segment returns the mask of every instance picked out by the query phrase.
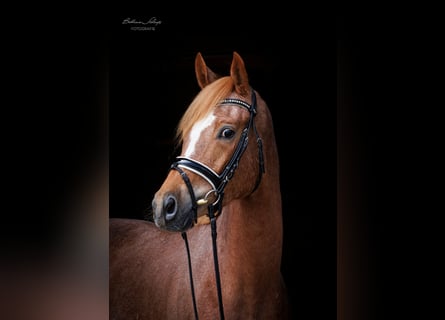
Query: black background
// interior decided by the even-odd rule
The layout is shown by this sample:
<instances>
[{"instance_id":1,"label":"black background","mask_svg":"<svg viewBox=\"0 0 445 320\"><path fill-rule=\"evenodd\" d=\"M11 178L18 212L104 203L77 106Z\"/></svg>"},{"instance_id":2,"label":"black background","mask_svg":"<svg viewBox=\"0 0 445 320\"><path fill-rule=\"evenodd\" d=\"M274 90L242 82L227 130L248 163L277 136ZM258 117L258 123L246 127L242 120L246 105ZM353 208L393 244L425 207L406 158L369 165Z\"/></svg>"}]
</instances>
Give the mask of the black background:
<instances>
[{"instance_id":1,"label":"black background","mask_svg":"<svg viewBox=\"0 0 445 320\"><path fill-rule=\"evenodd\" d=\"M338 254L338 280L339 316L343 319L391 319L407 317L431 318L442 314L435 287L443 285L440 257L443 240L439 213L442 207L438 182L443 178L441 149L443 145L443 126L438 105L443 105L443 50L439 40L444 20L433 13L426 14L422 8L387 11L362 9L356 12L337 16L338 82L338 205Z\"/></svg>"},{"instance_id":2,"label":"black background","mask_svg":"<svg viewBox=\"0 0 445 320\"><path fill-rule=\"evenodd\" d=\"M333 23L316 19L287 20L268 16L245 16L241 19L203 21L186 16L181 18L149 12L143 15L126 13L113 19L110 58L110 216L144 219L154 194L165 178L174 155L173 139L175 127L185 110L199 90L194 73L194 60L197 52L201 52L208 66L222 76L229 73L233 50L243 57L252 86L258 90L270 108L273 118L280 159L284 225L283 272L288 289L295 319L334 318L336 307L336 58ZM128 17L144 22L153 16L162 23L153 31L134 31L121 22Z\"/></svg>"}]
</instances>

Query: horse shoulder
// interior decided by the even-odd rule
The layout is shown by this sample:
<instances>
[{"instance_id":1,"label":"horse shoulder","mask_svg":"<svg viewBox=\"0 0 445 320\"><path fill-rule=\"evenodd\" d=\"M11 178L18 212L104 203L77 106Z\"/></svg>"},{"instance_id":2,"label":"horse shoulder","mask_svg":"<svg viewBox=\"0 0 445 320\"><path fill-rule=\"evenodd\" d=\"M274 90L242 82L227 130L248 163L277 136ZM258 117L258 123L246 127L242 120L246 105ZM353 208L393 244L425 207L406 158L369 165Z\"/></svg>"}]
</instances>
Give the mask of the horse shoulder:
<instances>
[{"instance_id":1,"label":"horse shoulder","mask_svg":"<svg viewBox=\"0 0 445 320\"><path fill-rule=\"evenodd\" d=\"M187 279L182 276L187 273L186 264L177 266L177 248L184 249L181 237L175 233L164 231L158 228L151 222L129 219L110 219L109 229L110 233L109 255L110 265L109 269L110 303L110 319L163 319L184 313L183 307L179 304L168 305L173 301L184 301L183 292L189 292ZM164 293L168 292L168 298ZM185 254L182 249L181 253Z\"/></svg>"},{"instance_id":2,"label":"horse shoulder","mask_svg":"<svg viewBox=\"0 0 445 320\"><path fill-rule=\"evenodd\" d=\"M157 235L159 231L153 224L145 221L129 219L110 219L109 230L109 259L110 263L109 267L110 307L110 315L112 319L129 319L127 318L141 319L148 318L150 309L153 309L152 300L153 293L150 283L151 279L147 277L147 272L153 263L155 252L147 247L147 243L150 243Z\"/></svg>"}]
</instances>

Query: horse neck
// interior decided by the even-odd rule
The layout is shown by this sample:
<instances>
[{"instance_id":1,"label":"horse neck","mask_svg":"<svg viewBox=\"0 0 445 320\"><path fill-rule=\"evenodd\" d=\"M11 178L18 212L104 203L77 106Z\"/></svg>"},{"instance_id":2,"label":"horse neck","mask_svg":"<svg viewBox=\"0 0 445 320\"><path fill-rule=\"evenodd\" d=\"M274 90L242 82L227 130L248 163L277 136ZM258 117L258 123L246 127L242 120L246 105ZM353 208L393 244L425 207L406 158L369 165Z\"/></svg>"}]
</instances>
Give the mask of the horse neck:
<instances>
[{"instance_id":1,"label":"horse neck","mask_svg":"<svg viewBox=\"0 0 445 320\"><path fill-rule=\"evenodd\" d=\"M218 224L218 240L221 244L221 262L255 271L252 275L257 272L272 273L279 273L282 248L282 216L281 197L279 179L279 166L275 143L270 143L271 148L265 151L265 157L266 171L257 190L247 197L232 201L224 206ZM252 281L257 281L254 276Z\"/></svg>"}]
</instances>

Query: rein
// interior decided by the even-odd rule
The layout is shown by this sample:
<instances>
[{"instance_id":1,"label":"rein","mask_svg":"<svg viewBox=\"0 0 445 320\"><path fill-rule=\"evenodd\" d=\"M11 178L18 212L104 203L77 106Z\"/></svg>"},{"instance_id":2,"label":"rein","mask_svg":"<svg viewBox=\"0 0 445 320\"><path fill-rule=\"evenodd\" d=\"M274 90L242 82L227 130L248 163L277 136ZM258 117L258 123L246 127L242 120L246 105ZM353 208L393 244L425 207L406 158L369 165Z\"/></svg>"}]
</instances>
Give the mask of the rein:
<instances>
[{"instance_id":1,"label":"rein","mask_svg":"<svg viewBox=\"0 0 445 320\"><path fill-rule=\"evenodd\" d=\"M187 157L177 157L178 160L171 165L171 169L179 172L187 187L192 201L192 210L194 214L194 221L197 222L197 207L208 203L207 196L213 192L217 197L215 201L208 205L208 217L210 218L215 274L219 307L220 319L224 319L224 313L221 288L221 284L218 259L216 241L217 236L216 219L216 215L221 213L225 187L232 177L239 164L240 159L247 147L249 141L248 136L251 127L257 138L259 166L259 172L252 193L257 189L262 179L262 175L265 171L264 166L264 158L263 154L262 141L255 126L254 120L257 110L256 95L252 89L252 105L242 100L229 98L221 101L218 105L235 105L240 106L246 109L250 112L250 117L246 126L243 130L237 146L231 158L220 175L212 169L198 161ZM213 188L202 199L196 200L190 180L182 167L204 178ZM182 232L182 236L185 242L188 258L189 271L195 319L198 320L198 314L193 282L192 267L189 247L186 232Z\"/></svg>"}]
</instances>

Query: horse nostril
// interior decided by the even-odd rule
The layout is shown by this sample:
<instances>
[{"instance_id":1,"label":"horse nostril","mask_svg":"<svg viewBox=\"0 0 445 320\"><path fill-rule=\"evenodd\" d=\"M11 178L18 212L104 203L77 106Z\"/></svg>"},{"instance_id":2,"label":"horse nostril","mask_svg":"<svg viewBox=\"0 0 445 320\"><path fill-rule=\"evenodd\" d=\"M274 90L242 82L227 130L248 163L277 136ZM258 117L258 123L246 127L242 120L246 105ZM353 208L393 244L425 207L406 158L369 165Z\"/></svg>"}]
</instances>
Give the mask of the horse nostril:
<instances>
[{"instance_id":1,"label":"horse nostril","mask_svg":"<svg viewBox=\"0 0 445 320\"><path fill-rule=\"evenodd\" d=\"M164 203L164 207L165 215L166 220L170 220L174 218L177 212L177 202L175 197L171 195L169 195L166 199Z\"/></svg>"}]
</instances>

